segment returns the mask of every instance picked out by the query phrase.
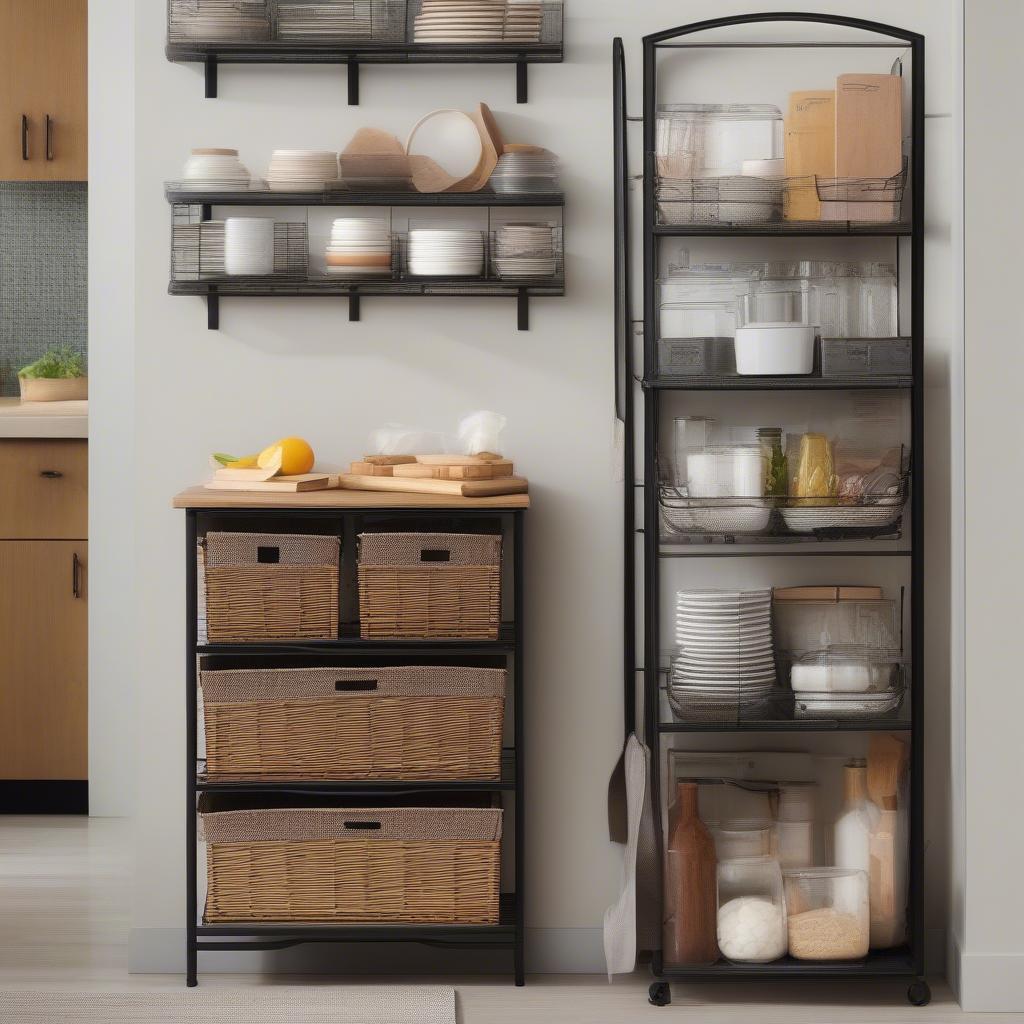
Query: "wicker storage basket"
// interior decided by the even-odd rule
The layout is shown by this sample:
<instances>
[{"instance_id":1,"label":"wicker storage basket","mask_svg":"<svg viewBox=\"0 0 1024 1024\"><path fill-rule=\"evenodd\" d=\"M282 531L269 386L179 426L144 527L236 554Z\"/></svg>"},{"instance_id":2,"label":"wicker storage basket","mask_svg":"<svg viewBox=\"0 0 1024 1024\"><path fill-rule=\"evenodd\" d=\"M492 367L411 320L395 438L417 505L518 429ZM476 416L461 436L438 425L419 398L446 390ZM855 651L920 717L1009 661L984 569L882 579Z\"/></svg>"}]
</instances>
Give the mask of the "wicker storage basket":
<instances>
[{"instance_id":1,"label":"wicker storage basket","mask_svg":"<svg viewBox=\"0 0 1024 1024\"><path fill-rule=\"evenodd\" d=\"M452 638L497 639L500 617L501 537L492 534L364 533L359 536L358 571L361 637L366 638Z\"/></svg>"},{"instance_id":2,"label":"wicker storage basket","mask_svg":"<svg viewBox=\"0 0 1024 1024\"><path fill-rule=\"evenodd\" d=\"M400 666L363 668L301 668L207 671L200 672L206 739L207 772L210 776L270 779L499 779L506 672L501 668Z\"/></svg>"},{"instance_id":3,"label":"wicker storage basket","mask_svg":"<svg viewBox=\"0 0 1024 1024\"><path fill-rule=\"evenodd\" d=\"M201 837L207 842L207 891L204 920L209 923L247 921L386 922L496 924L499 912L501 809L464 808L394 808L353 810L333 809L271 809L218 811L201 814Z\"/></svg>"},{"instance_id":4,"label":"wicker storage basket","mask_svg":"<svg viewBox=\"0 0 1024 1024\"><path fill-rule=\"evenodd\" d=\"M335 536L208 532L200 550L205 586L207 637L210 642L257 641L283 639L330 639L339 636L339 569L340 539Z\"/></svg>"}]
</instances>

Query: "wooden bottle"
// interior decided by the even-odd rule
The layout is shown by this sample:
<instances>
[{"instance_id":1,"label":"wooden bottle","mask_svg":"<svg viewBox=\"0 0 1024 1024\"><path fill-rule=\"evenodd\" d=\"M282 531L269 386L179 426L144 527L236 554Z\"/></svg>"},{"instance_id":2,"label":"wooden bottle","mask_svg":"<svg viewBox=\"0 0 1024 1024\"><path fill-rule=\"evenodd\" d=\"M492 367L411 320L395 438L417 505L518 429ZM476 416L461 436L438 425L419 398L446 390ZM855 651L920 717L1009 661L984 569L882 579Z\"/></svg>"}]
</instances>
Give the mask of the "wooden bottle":
<instances>
[{"instance_id":1,"label":"wooden bottle","mask_svg":"<svg viewBox=\"0 0 1024 1024\"><path fill-rule=\"evenodd\" d=\"M713 839L699 817L697 784L680 781L677 785L674 822L669 836L666 854L665 898L667 913L664 940L664 960L671 964L702 964L715 962L719 955L717 943L717 906L716 871L717 863Z\"/></svg>"}]
</instances>

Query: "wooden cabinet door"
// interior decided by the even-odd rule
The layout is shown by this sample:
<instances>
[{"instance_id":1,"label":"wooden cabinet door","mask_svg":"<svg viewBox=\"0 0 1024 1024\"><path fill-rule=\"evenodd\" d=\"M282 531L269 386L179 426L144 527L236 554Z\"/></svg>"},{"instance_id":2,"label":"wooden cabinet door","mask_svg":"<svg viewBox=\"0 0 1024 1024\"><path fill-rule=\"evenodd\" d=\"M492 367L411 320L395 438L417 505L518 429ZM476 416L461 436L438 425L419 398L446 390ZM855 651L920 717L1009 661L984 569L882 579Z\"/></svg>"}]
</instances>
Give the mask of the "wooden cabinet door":
<instances>
[{"instance_id":1,"label":"wooden cabinet door","mask_svg":"<svg viewBox=\"0 0 1024 1024\"><path fill-rule=\"evenodd\" d=\"M0 504L0 540L23 539L79 539L88 537L87 483L88 469L87 441L75 439L0 439L0 479L5 489Z\"/></svg>"},{"instance_id":2,"label":"wooden cabinet door","mask_svg":"<svg viewBox=\"0 0 1024 1024\"><path fill-rule=\"evenodd\" d=\"M87 779L87 543L70 541L0 541L0 779L81 780Z\"/></svg>"},{"instance_id":3,"label":"wooden cabinet door","mask_svg":"<svg viewBox=\"0 0 1024 1024\"><path fill-rule=\"evenodd\" d=\"M0 180L87 180L87 0L0 0Z\"/></svg>"}]
</instances>

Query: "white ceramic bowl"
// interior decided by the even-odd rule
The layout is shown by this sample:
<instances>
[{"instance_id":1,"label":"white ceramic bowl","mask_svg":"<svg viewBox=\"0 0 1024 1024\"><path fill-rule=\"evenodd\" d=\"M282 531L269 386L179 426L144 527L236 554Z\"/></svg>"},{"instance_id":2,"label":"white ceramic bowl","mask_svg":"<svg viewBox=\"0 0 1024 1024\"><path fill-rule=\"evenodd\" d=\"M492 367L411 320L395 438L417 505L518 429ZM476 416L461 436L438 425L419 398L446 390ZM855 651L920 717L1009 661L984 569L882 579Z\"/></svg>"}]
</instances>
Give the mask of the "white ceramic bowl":
<instances>
[{"instance_id":1,"label":"white ceramic bowl","mask_svg":"<svg viewBox=\"0 0 1024 1024\"><path fill-rule=\"evenodd\" d=\"M737 328L735 338L736 373L743 375L807 375L813 373L816 330L815 325L783 322L755 322Z\"/></svg>"}]
</instances>

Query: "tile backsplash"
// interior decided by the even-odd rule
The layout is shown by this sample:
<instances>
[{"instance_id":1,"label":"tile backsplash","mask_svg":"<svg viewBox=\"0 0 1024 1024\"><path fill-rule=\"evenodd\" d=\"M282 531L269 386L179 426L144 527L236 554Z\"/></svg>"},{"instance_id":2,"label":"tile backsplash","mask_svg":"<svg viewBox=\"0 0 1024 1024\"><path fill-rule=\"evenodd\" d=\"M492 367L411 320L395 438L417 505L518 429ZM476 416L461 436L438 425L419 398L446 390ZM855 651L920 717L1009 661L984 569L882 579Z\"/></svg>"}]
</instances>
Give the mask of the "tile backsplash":
<instances>
[{"instance_id":1,"label":"tile backsplash","mask_svg":"<svg viewBox=\"0 0 1024 1024\"><path fill-rule=\"evenodd\" d=\"M67 345L85 354L87 345L87 187L85 183L49 182L0 182L0 396L18 395L17 371L51 347Z\"/></svg>"}]
</instances>

